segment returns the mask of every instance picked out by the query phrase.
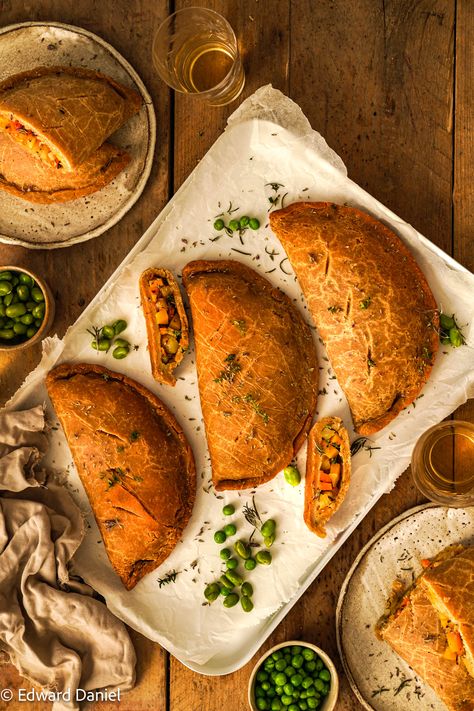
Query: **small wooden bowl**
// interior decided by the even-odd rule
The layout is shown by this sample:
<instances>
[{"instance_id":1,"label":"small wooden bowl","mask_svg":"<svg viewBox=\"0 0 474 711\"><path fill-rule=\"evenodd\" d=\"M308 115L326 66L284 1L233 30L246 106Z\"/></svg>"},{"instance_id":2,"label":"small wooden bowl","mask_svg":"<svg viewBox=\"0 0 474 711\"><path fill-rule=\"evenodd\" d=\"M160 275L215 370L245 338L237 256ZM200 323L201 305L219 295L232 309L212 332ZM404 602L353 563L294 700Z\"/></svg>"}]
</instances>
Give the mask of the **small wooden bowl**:
<instances>
[{"instance_id":1,"label":"small wooden bowl","mask_svg":"<svg viewBox=\"0 0 474 711\"><path fill-rule=\"evenodd\" d=\"M0 342L0 351L19 351L31 346L40 341L45 337L51 328L54 320L55 310L55 302L51 290L44 280L27 268L15 265L0 266L0 272L9 271L22 272L33 278L38 286L44 294L45 302L45 314L41 325L35 335L29 339L20 343L10 345Z\"/></svg>"},{"instance_id":2,"label":"small wooden bowl","mask_svg":"<svg viewBox=\"0 0 474 711\"><path fill-rule=\"evenodd\" d=\"M257 673L265 660L274 652L285 647L293 646L295 645L308 648L314 651L321 659L324 663L329 671L331 676L330 685L330 691L323 704L319 707L319 711L333 711L337 701L339 689L339 681L336 669L330 657L321 649L315 645L305 641L295 640L291 640L275 645L259 658L253 669L249 679L248 690L248 700L251 711L259 711L256 705L254 693Z\"/></svg>"}]
</instances>

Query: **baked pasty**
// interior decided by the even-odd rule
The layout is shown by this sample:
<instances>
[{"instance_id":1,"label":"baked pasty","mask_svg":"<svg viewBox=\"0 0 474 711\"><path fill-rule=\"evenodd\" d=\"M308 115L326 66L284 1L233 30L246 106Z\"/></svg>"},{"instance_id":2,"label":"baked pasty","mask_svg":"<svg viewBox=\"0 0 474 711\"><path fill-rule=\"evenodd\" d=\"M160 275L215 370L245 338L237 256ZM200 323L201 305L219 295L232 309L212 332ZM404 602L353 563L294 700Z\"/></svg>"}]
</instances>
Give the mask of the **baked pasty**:
<instances>
[{"instance_id":1,"label":"baked pasty","mask_svg":"<svg viewBox=\"0 0 474 711\"><path fill-rule=\"evenodd\" d=\"M255 271L241 263L230 261L197 261L187 264L183 271L183 283L188 294L192 313L200 397L211 460L214 487L218 490L250 488L268 481L289 463L304 441L316 406L318 374L316 350L310 329L288 297Z\"/></svg>"},{"instance_id":2,"label":"baked pasty","mask_svg":"<svg viewBox=\"0 0 474 711\"><path fill-rule=\"evenodd\" d=\"M188 324L178 284L169 270L162 268L150 268L142 273L139 283L141 302L147 327L148 345L153 377L157 380L174 386L177 382L173 372L182 360L189 344L188 335Z\"/></svg>"},{"instance_id":3,"label":"baked pasty","mask_svg":"<svg viewBox=\"0 0 474 711\"><path fill-rule=\"evenodd\" d=\"M369 435L383 428L418 396L429 376L439 345L438 329L439 317L436 303L426 280L412 255L399 237L381 222L355 208L329 203L299 202L270 213L270 224L283 246L295 271L338 380L348 400L356 431L364 435Z\"/></svg>"},{"instance_id":4,"label":"baked pasty","mask_svg":"<svg viewBox=\"0 0 474 711\"><path fill-rule=\"evenodd\" d=\"M100 366L88 364L63 364L53 369L46 378L48 393L65 433L76 467L87 494L111 563L127 590L133 588L140 579L163 562L173 550L190 518L195 498L196 476L192 451L180 426L165 405L151 392L134 380Z\"/></svg>"},{"instance_id":5,"label":"baked pasty","mask_svg":"<svg viewBox=\"0 0 474 711\"><path fill-rule=\"evenodd\" d=\"M137 92L102 74L83 68L58 66L54 67L39 67L12 76L0 83L0 130L5 132L33 156L54 168L70 171L76 168L93 154L111 134L140 109L141 99Z\"/></svg>"},{"instance_id":6,"label":"baked pasty","mask_svg":"<svg viewBox=\"0 0 474 711\"><path fill-rule=\"evenodd\" d=\"M18 197L35 203L52 204L74 200L99 190L112 181L130 161L128 153L106 142L74 171L66 171L52 167L48 164L38 160L5 132L0 131L0 188Z\"/></svg>"},{"instance_id":7,"label":"baked pasty","mask_svg":"<svg viewBox=\"0 0 474 711\"><path fill-rule=\"evenodd\" d=\"M351 462L349 437L340 417L327 417L314 424L309 433L305 482L304 521L309 529L321 537L326 537L325 525L340 506L346 494L350 484Z\"/></svg>"}]
</instances>

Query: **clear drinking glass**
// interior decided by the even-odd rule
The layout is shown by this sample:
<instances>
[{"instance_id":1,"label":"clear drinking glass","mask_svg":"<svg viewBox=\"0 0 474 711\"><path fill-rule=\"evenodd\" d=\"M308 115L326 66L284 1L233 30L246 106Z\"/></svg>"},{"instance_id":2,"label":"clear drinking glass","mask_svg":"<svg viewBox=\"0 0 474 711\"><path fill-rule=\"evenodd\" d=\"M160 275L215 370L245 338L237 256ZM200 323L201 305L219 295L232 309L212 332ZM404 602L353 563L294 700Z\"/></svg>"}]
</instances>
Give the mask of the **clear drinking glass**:
<instances>
[{"instance_id":1,"label":"clear drinking glass","mask_svg":"<svg viewBox=\"0 0 474 711\"><path fill-rule=\"evenodd\" d=\"M227 20L213 10L199 7L190 7L178 11L166 18L157 31L154 38L152 52L153 63L160 77L171 87L178 91L199 96L212 106L221 106L229 103L238 97L245 85L245 76L235 35Z\"/></svg>"},{"instance_id":2,"label":"clear drinking glass","mask_svg":"<svg viewBox=\"0 0 474 711\"><path fill-rule=\"evenodd\" d=\"M412 473L416 486L428 499L449 507L460 507L474 505L474 424L457 420L442 422L428 429L418 440L412 453Z\"/></svg>"}]
</instances>

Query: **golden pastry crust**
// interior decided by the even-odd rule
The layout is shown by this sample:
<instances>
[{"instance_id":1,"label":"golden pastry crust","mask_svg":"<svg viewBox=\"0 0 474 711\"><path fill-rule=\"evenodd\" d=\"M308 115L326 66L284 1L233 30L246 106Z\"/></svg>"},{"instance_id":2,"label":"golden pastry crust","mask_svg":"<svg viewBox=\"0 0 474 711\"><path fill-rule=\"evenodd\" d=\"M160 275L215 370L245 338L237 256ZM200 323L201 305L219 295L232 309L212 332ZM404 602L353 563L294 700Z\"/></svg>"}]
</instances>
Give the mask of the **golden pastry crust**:
<instances>
[{"instance_id":1,"label":"golden pastry crust","mask_svg":"<svg viewBox=\"0 0 474 711\"><path fill-rule=\"evenodd\" d=\"M24 140L24 130L33 132L41 142L50 148L60 162L64 170L73 170L90 157L108 137L140 109L142 101L137 92L98 72L78 67L53 66L49 67L39 67L12 76L0 83L0 120L4 119L17 121L24 127L18 132L10 133L18 140Z\"/></svg>"},{"instance_id":2,"label":"golden pastry crust","mask_svg":"<svg viewBox=\"0 0 474 711\"><path fill-rule=\"evenodd\" d=\"M436 303L426 280L411 253L398 236L378 220L355 208L328 203L300 202L270 213L271 227L282 243L293 266L339 382L347 397L357 433L369 435L385 427L418 396L429 376L438 348L439 315Z\"/></svg>"},{"instance_id":3,"label":"golden pastry crust","mask_svg":"<svg viewBox=\"0 0 474 711\"><path fill-rule=\"evenodd\" d=\"M146 323L148 342L148 346L153 377L158 381L174 386L176 381L173 371L182 360L189 345L188 322L179 287L171 272L164 268L149 268L142 273L139 282L141 301ZM157 302L151 285L157 278L166 282L165 286L169 287L172 292L172 303L175 307L180 324L180 334L178 340L179 346L173 358L166 364L163 360L163 341L163 335L157 322Z\"/></svg>"},{"instance_id":4,"label":"golden pastry crust","mask_svg":"<svg viewBox=\"0 0 474 711\"><path fill-rule=\"evenodd\" d=\"M196 475L192 451L178 422L158 397L132 379L97 365L85 364L63 364L53 369L46 378L48 393L65 433L76 467L89 499L111 563L127 589L132 589L142 577L153 570L167 558L178 542L190 518L195 499Z\"/></svg>"},{"instance_id":5,"label":"golden pastry crust","mask_svg":"<svg viewBox=\"0 0 474 711\"><path fill-rule=\"evenodd\" d=\"M46 204L61 203L74 200L102 189L116 177L128 164L130 160L128 153L108 143L104 144L74 171L66 171L52 167L38 160L5 133L0 131L0 189L30 202Z\"/></svg>"},{"instance_id":6,"label":"golden pastry crust","mask_svg":"<svg viewBox=\"0 0 474 711\"><path fill-rule=\"evenodd\" d=\"M309 529L321 537L326 537L326 523L339 508L347 493L350 484L351 466L351 458L349 437L341 419L337 417L326 417L313 425L308 436L307 462L305 480L304 521ZM323 491L320 486L325 483L321 481L321 468L326 444L326 440L323 436L329 427L341 441L332 447L338 449L338 453L333 452L331 459L340 464L339 471L339 478L336 484L336 478L333 474L334 481L331 490Z\"/></svg>"},{"instance_id":7,"label":"golden pastry crust","mask_svg":"<svg viewBox=\"0 0 474 711\"><path fill-rule=\"evenodd\" d=\"M288 297L255 271L238 262L229 261L198 261L187 264L183 271L183 283L188 294L192 313L200 396L211 460L214 487L218 490L251 488L269 480L288 464L303 442L309 429L316 404L318 375L316 350L310 329Z\"/></svg>"}]
</instances>

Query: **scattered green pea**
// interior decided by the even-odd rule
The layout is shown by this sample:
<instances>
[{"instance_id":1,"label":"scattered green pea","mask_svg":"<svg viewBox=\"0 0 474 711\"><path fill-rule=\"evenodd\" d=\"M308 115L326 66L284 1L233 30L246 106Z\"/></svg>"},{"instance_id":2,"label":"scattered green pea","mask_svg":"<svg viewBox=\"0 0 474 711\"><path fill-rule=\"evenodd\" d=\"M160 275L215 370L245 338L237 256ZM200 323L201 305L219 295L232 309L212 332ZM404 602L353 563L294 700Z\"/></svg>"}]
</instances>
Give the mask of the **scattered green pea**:
<instances>
[{"instance_id":1,"label":"scattered green pea","mask_svg":"<svg viewBox=\"0 0 474 711\"><path fill-rule=\"evenodd\" d=\"M272 561L272 557L270 552L265 550L259 550L256 554L255 558L258 563L264 565L270 565Z\"/></svg>"},{"instance_id":2,"label":"scattered green pea","mask_svg":"<svg viewBox=\"0 0 474 711\"><path fill-rule=\"evenodd\" d=\"M226 608L230 608L234 606L238 603L239 599L239 595L236 593L232 593L230 594L224 598L223 604Z\"/></svg>"},{"instance_id":3,"label":"scattered green pea","mask_svg":"<svg viewBox=\"0 0 474 711\"><path fill-rule=\"evenodd\" d=\"M237 559L233 558L229 558L226 562L226 566L228 570L234 570L238 567L238 563Z\"/></svg>"},{"instance_id":4,"label":"scattered green pea","mask_svg":"<svg viewBox=\"0 0 474 711\"><path fill-rule=\"evenodd\" d=\"M235 535L236 531L237 530L235 525L233 524L228 524L224 527L224 531L227 537L231 537L231 536Z\"/></svg>"},{"instance_id":5,"label":"scattered green pea","mask_svg":"<svg viewBox=\"0 0 474 711\"><path fill-rule=\"evenodd\" d=\"M458 347L462 345L463 345L463 339L462 335L458 329L456 328L451 328L449 331L449 338L450 342L453 347Z\"/></svg>"},{"instance_id":6,"label":"scattered green pea","mask_svg":"<svg viewBox=\"0 0 474 711\"><path fill-rule=\"evenodd\" d=\"M443 329L448 331L456 325L453 316L449 316L446 314L441 313L443 314L440 314L440 324Z\"/></svg>"},{"instance_id":7,"label":"scattered green pea","mask_svg":"<svg viewBox=\"0 0 474 711\"><path fill-rule=\"evenodd\" d=\"M229 595L231 593L231 589L228 588L224 586L222 586L220 590L220 594L225 597Z\"/></svg>"},{"instance_id":8,"label":"scattered green pea","mask_svg":"<svg viewBox=\"0 0 474 711\"><path fill-rule=\"evenodd\" d=\"M228 516L234 514L235 510L235 508L232 504L228 504L224 506L222 511L225 516Z\"/></svg>"},{"instance_id":9,"label":"scattered green pea","mask_svg":"<svg viewBox=\"0 0 474 711\"><path fill-rule=\"evenodd\" d=\"M245 569L250 571L255 569L257 564L257 563L255 559L251 557L244 561L244 567Z\"/></svg>"},{"instance_id":10,"label":"scattered green pea","mask_svg":"<svg viewBox=\"0 0 474 711\"><path fill-rule=\"evenodd\" d=\"M214 533L214 540L217 544L221 544L225 542L227 537L225 532L223 530L219 530Z\"/></svg>"},{"instance_id":11,"label":"scattered green pea","mask_svg":"<svg viewBox=\"0 0 474 711\"><path fill-rule=\"evenodd\" d=\"M111 340L115 337L115 330L113 325L106 325L102 327L102 336Z\"/></svg>"},{"instance_id":12,"label":"scattered green pea","mask_svg":"<svg viewBox=\"0 0 474 711\"><path fill-rule=\"evenodd\" d=\"M205 588L204 594L205 598L210 602L212 602L216 600L220 593L220 587L217 583L213 583L209 585Z\"/></svg>"},{"instance_id":13,"label":"scattered green pea","mask_svg":"<svg viewBox=\"0 0 474 711\"><path fill-rule=\"evenodd\" d=\"M231 558L231 553L230 549L226 548L223 548L220 552L220 554L219 554L222 560L226 561Z\"/></svg>"},{"instance_id":14,"label":"scattered green pea","mask_svg":"<svg viewBox=\"0 0 474 711\"><path fill-rule=\"evenodd\" d=\"M224 229L225 225L224 221L220 218L219 218L217 219L216 219L213 226L216 231L220 231Z\"/></svg>"},{"instance_id":15,"label":"scattered green pea","mask_svg":"<svg viewBox=\"0 0 474 711\"><path fill-rule=\"evenodd\" d=\"M238 540L234 545L234 549L238 556L243 559L247 559L250 558L250 548L246 542L242 540Z\"/></svg>"},{"instance_id":16,"label":"scattered green pea","mask_svg":"<svg viewBox=\"0 0 474 711\"><path fill-rule=\"evenodd\" d=\"M249 221L249 226L252 230L256 230L259 229L260 225L260 221L256 218L251 218Z\"/></svg>"},{"instance_id":17,"label":"scattered green pea","mask_svg":"<svg viewBox=\"0 0 474 711\"><path fill-rule=\"evenodd\" d=\"M286 481L292 486L298 486L301 481L301 476L299 471L297 467L293 465L288 465L284 470L284 476Z\"/></svg>"},{"instance_id":18,"label":"scattered green pea","mask_svg":"<svg viewBox=\"0 0 474 711\"><path fill-rule=\"evenodd\" d=\"M119 335L122 332L127 328L127 323L124 319L120 319L116 321L115 321L113 325L115 335Z\"/></svg>"},{"instance_id":19,"label":"scattered green pea","mask_svg":"<svg viewBox=\"0 0 474 711\"><path fill-rule=\"evenodd\" d=\"M110 340L101 338L97 341L94 339L91 343L92 348L99 351L108 351L110 347Z\"/></svg>"},{"instance_id":20,"label":"scattered green pea","mask_svg":"<svg viewBox=\"0 0 474 711\"><path fill-rule=\"evenodd\" d=\"M229 223L229 225L228 226L231 231L235 231L239 230L239 221L236 219L232 219Z\"/></svg>"},{"instance_id":21,"label":"scattered green pea","mask_svg":"<svg viewBox=\"0 0 474 711\"><path fill-rule=\"evenodd\" d=\"M274 534L275 534L276 528L276 522L272 519L267 519L263 524L260 530L261 533L263 537L270 536Z\"/></svg>"},{"instance_id":22,"label":"scattered green pea","mask_svg":"<svg viewBox=\"0 0 474 711\"><path fill-rule=\"evenodd\" d=\"M239 221L239 225L240 229L244 229L245 228L249 225L250 219L247 215L245 215L241 217Z\"/></svg>"}]
</instances>

